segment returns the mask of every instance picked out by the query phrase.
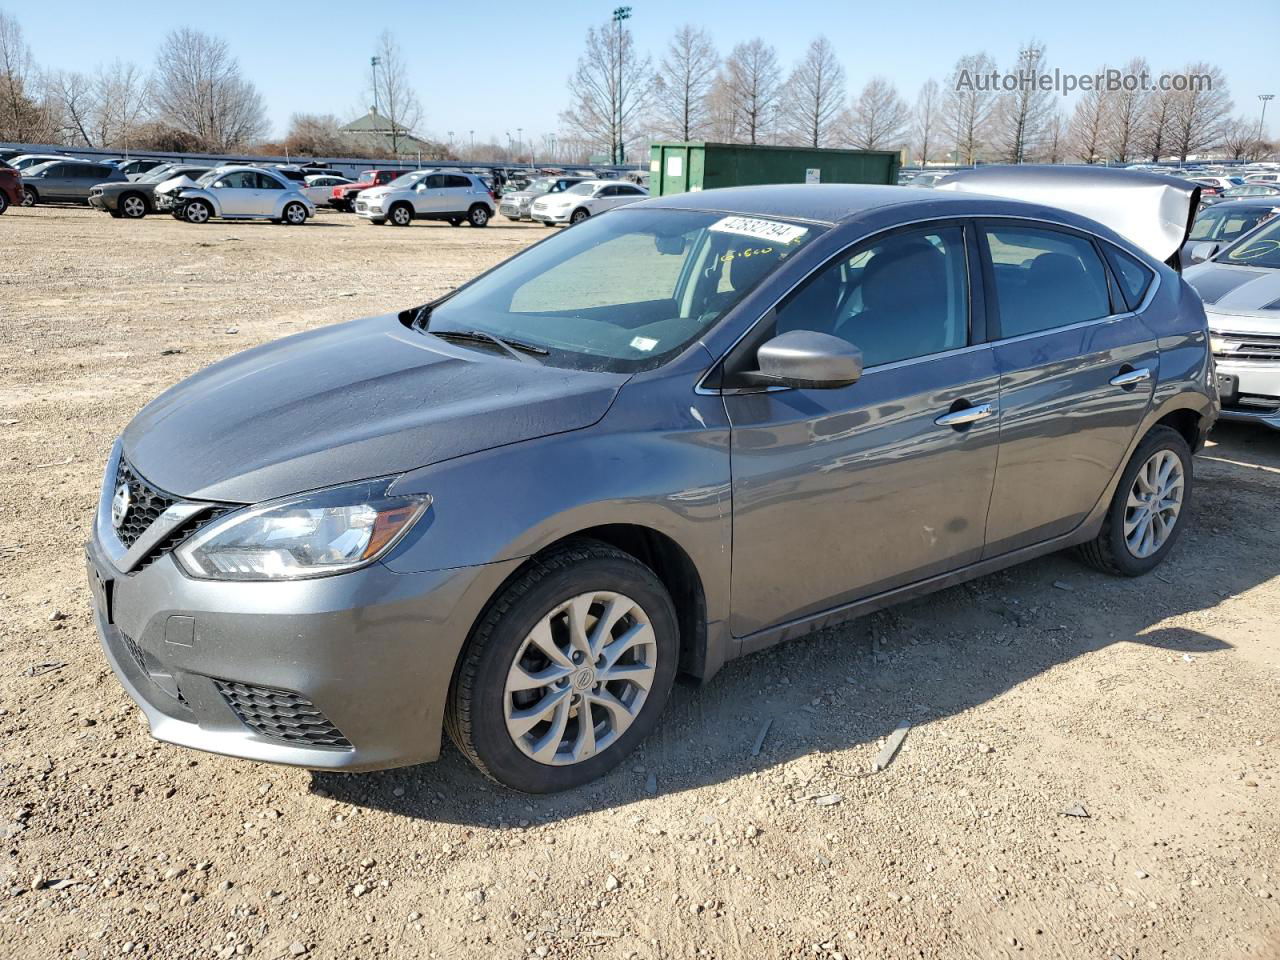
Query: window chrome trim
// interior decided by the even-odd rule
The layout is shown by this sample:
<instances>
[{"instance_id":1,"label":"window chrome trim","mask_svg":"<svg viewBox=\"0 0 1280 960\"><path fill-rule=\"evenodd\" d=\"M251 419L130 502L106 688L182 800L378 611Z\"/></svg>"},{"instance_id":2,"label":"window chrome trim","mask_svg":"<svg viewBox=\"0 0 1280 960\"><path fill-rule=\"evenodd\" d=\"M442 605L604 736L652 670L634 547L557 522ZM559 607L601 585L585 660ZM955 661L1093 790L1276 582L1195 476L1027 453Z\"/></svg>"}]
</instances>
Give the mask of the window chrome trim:
<instances>
[{"instance_id":1,"label":"window chrome trim","mask_svg":"<svg viewBox=\"0 0 1280 960\"><path fill-rule=\"evenodd\" d=\"M696 395L717 396L765 393L796 389L784 386L732 388L715 388L706 385L706 380L759 324L799 287L842 253L883 234L903 228L934 223L961 221L981 227L980 219L1021 220L1050 227L1065 227L1112 246L1130 256L1135 255L1116 242L1085 229L1067 224L1058 224L1035 216L1000 214L969 214L927 218L895 224L865 235L795 282L761 313L708 368L699 379L693 390ZM1013 343L1049 334L1074 330L1136 316L1148 309L1162 283L1159 271L1152 270L1153 278L1141 303L1135 309L1073 324L996 340L988 340L956 349L865 367L863 375L887 369L894 369L929 360L947 357L983 348L993 348L1002 344ZM1104 262L1104 269L1111 270L1110 265Z\"/></svg>"}]
</instances>

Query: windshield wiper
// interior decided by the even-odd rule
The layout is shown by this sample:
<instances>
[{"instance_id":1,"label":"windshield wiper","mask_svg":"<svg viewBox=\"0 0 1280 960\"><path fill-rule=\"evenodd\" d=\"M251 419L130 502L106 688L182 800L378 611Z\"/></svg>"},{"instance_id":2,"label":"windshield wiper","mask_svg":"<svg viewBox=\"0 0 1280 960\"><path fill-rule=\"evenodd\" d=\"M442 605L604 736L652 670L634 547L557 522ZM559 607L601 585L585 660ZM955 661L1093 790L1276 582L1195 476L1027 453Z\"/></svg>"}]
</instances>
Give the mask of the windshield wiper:
<instances>
[{"instance_id":1,"label":"windshield wiper","mask_svg":"<svg viewBox=\"0 0 1280 960\"><path fill-rule=\"evenodd\" d=\"M442 339L464 342L473 342L495 344L518 359L523 360L521 353L539 356L546 356L550 353L546 348L505 337L501 337L485 331L476 330L468 331L445 331L430 330L429 332Z\"/></svg>"}]
</instances>

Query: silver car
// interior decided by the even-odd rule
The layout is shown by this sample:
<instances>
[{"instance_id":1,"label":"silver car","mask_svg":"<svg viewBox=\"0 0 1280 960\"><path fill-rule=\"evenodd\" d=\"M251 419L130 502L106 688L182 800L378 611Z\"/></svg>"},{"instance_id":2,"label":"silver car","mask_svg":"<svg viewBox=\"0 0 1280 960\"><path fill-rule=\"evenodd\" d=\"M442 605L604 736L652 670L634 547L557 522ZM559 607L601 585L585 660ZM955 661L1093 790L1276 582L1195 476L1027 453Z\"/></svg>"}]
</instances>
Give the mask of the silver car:
<instances>
[{"instance_id":1,"label":"silver car","mask_svg":"<svg viewBox=\"0 0 1280 960\"><path fill-rule=\"evenodd\" d=\"M588 178L571 176L537 178L524 189L503 193L499 205L499 212L508 219L515 221L531 219L530 209L535 200L544 195L560 193Z\"/></svg>"},{"instance_id":2,"label":"silver car","mask_svg":"<svg viewBox=\"0 0 1280 960\"><path fill-rule=\"evenodd\" d=\"M1219 251L1217 242L1205 241L1193 248L1192 259L1201 261L1186 271L1186 280L1198 291L1206 306L1224 419L1254 422L1280 430L1280 217L1273 217Z\"/></svg>"},{"instance_id":3,"label":"silver car","mask_svg":"<svg viewBox=\"0 0 1280 960\"><path fill-rule=\"evenodd\" d=\"M1071 546L1108 573L1139 576L1161 563L1181 532L1193 483L1191 457L1217 416L1207 329L1199 297L1163 262L1184 238L1145 249L1098 222L1052 207L960 193L870 186L795 185L726 189L644 200L552 236L443 297L418 307L299 334L214 364L159 396L130 423L110 454L87 559L97 627L110 664L161 740L234 756L342 771L436 760L444 731L488 777L536 793L581 785L613 767L656 727L677 672L708 681L729 660L893 603Z\"/></svg>"},{"instance_id":4,"label":"silver car","mask_svg":"<svg viewBox=\"0 0 1280 960\"><path fill-rule=\"evenodd\" d=\"M192 186L177 190L172 211L174 217L195 224L205 223L214 218L229 219L263 219L291 225L301 225L316 214L315 205L301 192L293 181L271 170L249 166L230 166L216 169L204 175Z\"/></svg>"},{"instance_id":5,"label":"silver car","mask_svg":"<svg viewBox=\"0 0 1280 960\"><path fill-rule=\"evenodd\" d=\"M126 176L112 165L69 160L47 162L30 166L23 170L23 206L33 206L45 202L88 202L91 190L96 184L111 183L128 183Z\"/></svg>"}]
</instances>

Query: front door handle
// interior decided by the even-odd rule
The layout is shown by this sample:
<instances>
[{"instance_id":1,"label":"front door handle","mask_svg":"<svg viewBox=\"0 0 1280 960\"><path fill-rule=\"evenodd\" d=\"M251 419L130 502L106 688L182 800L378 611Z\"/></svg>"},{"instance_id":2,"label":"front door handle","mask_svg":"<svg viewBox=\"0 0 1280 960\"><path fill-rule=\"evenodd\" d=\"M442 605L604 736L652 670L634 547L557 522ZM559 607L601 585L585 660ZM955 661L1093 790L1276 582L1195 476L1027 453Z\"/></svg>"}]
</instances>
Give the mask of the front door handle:
<instances>
[{"instance_id":1,"label":"front door handle","mask_svg":"<svg viewBox=\"0 0 1280 960\"><path fill-rule=\"evenodd\" d=\"M1129 387L1149 379L1151 375L1149 368L1139 368L1124 371L1111 378L1109 382L1112 386Z\"/></svg>"},{"instance_id":2,"label":"front door handle","mask_svg":"<svg viewBox=\"0 0 1280 960\"><path fill-rule=\"evenodd\" d=\"M987 403L979 405L967 407L944 414L935 419L935 423L941 426L962 427L991 416L995 411L992 403Z\"/></svg>"}]
</instances>

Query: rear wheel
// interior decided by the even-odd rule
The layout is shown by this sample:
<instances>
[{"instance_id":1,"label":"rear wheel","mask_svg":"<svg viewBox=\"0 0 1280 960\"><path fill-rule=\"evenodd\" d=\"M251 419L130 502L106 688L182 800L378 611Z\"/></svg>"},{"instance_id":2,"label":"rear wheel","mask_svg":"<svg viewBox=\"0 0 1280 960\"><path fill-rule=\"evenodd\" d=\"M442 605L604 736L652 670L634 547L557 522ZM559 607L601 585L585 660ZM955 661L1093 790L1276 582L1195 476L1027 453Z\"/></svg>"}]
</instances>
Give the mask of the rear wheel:
<instances>
[{"instance_id":1,"label":"rear wheel","mask_svg":"<svg viewBox=\"0 0 1280 960\"><path fill-rule=\"evenodd\" d=\"M407 204L399 203L392 206L387 216L386 222L394 226L405 226L409 225L413 218L413 211Z\"/></svg>"},{"instance_id":2,"label":"rear wheel","mask_svg":"<svg viewBox=\"0 0 1280 960\"><path fill-rule=\"evenodd\" d=\"M465 647L451 687L445 723L451 738L484 774L512 788L537 793L567 789L597 778L621 761L655 726L668 697L676 671L678 639L675 611L666 589L651 570L634 557L597 541L572 542L534 561L494 600Z\"/></svg>"},{"instance_id":3,"label":"rear wheel","mask_svg":"<svg viewBox=\"0 0 1280 960\"><path fill-rule=\"evenodd\" d=\"M147 206L145 200L139 193L128 193L120 198L117 205L117 210L122 217L132 219L141 219L147 215Z\"/></svg>"},{"instance_id":4,"label":"rear wheel","mask_svg":"<svg viewBox=\"0 0 1280 960\"><path fill-rule=\"evenodd\" d=\"M1191 451L1184 437L1171 427L1161 425L1153 428L1137 447L1120 480L1098 536L1078 550L1082 557L1093 566L1115 575L1140 576L1159 566L1172 547L1185 524L1182 518L1189 502L1193 481Z\"/></svg>"},{"instance_id":5,"label":"rear wheel","mask_svg":"<svg viewBox=\"0 0 1280 960\"><path fill-rule=\"evenodd\" d=\"M300 225L305 224L307 217L307 211L303 204L296 202L289 202L284 208L282 212L282 223L289 225Z\"/></svg>"},{"instance_id":6,"label":"rear wheel","mask_svg":"<svg viewBox=\"0 0 1280 960\"><path fill-rule=\"evenodd\" d=\"M194 199L187 202L184 209L183 216L186 221L193 224L203 224L208 222L213 214L211 206L205 201L198 199Z\"/></svg>"},{"instance_id":7,"label":"rear wheel","mask_svg":"<svg viewBox=\"0 0 1280 960\"><path fill-rule=\"evenodd\" d=\"M481 204L474 204L468 212L467 220L471 227L482 228L488 225L490 214L488 208Z\"/></svg>"},{"instance_id":8,"label":"rear wheel","mask_svg":"<svg viewBox=\"0 0 1280 960\"><path fill-rule=\"evenodd\" d=\"M33 207L38 203L39 199L37 191L33 188L29 186L24 186L23 193L22 206L27 207Z\"/></svg>"},{"instance_id":9,"label":"rear wheel","mask_svg":"<svg viewBox=\"0 0 1280 960\"><path fill-rule=\"evenodd\" d=\"M579 208L573 212L570 218L570 224L575 225L582 222L590 216L589 212L583 208Z\"/></svg>"},{"instance_id":10,"label":"rear wheel","mask_svg":"<svg viewBox=\"0 0 1280 960\"><path fill-rule=\"evenodd\" d=\"M462 218L455 217L451 217L447 221L451 227L460 227L464 221Z\"/></svg>"},{"instance_id":11,"label":"rear wheel","mask_svg":"<svg viewBox=\"0 0 1280 960\"><path fill-rule=\"evenodd\" d=\"M0 190L0 215L3 215L7 210L10 204L7 194Z\"/></svg>"}]
</instances>

